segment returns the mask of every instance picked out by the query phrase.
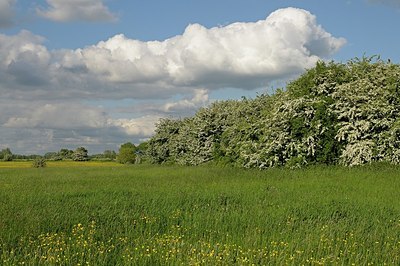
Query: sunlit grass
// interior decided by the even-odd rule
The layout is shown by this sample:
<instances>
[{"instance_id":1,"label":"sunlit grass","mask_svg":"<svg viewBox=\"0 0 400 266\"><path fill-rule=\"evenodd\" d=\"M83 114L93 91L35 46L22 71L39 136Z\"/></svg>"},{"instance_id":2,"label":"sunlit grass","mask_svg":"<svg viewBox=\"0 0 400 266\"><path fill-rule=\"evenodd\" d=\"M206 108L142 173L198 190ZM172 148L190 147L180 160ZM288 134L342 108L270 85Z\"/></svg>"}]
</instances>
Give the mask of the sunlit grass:
<instances>
[{"instance_id":1,"label":"sunlit grass","mask_svg":"<svg viewBox=\"0 0 400 266\"><path fill-rule=\"evenodd\" d=\"M53 167L57 168L62 167L109 167L124 166L121 164L116 162L108 161L86 161L82 162L72 161L48 161L46 162L48 167Z\"/></svg>"},{"instance_id":2,"label":"sunlit grass","mask_svg":"<svg viewBox=\"0 0 400 266\"><path fill-rule=\"evenodd\" d=\"M9 161L5 162L0 162L0 169L3 168L31 168L32 166L32 162L30 161Z\"/></svg>"},{"instance_id":3,"label":"sunlit grass","mask_svg":"<svg viewBox=\"0 0 400 266\"><path fill-rule=\"evenodd\" d=\"M111 167L85 167L30 169L0 169L0 264L5 265L247 265L384 265L400 265L400 200L398 196L400 184L398 167L365 167L361 168L319 167L301 170L274 169L266 171L241 170L228 168L206 167L181 167L139 166Z\"/></svg>"},{"instance_id":4,"label":"sunlit grass","mask_svg":"<svg viewBox=\"0 0 400 266\"><path fill-rule=\"evenodd\" d=\"M116 162L110 161L81 161L83 162L75 161L70 161L66 160L68 161L46 161L46 167L56 168L75 167L108 167L123 166L123 165ZM3 168L32 168L32 161L12 161L8 162L0 162L0 169Z\"/></svg>"}]
</instances>

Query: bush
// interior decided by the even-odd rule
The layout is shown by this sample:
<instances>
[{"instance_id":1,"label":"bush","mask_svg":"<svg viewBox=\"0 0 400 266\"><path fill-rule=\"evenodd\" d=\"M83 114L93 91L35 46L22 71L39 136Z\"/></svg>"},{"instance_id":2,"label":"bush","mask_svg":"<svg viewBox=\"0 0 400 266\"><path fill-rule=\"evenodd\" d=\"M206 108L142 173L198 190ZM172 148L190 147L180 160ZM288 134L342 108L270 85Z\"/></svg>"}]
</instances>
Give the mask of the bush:
<instances>
[{"instance_id":1,"label":"bush","mask_svg":"<svg viewBox=\"0 0 400 266\"><path fill-rule=\"evenodd\" d=\"M35 159L34 160L32 164L32 167L37 168L41 168L46 167L46 161L43 157L39 157Z\"/></svg>"},{"instance_id":2,"label":"bush","mask_svg":"<svg viewBox=\"0 0 400 266\"><path fill-rule=\"evenodd\" d=\"M73 153L72 155L72 159L75 161L88 161L89 159L88 154L88 150L86 148L82 147L78 147Z\"/></svg>"},{"instance_id":3,"label":"bush","mask_svg":"<svg viewBox=\"0 0 400 266\"><path fill-rule=\"evenodd\" d=\"M7 162L8 161L12 161L13 159L13 158L12 154L5 154L3 157L3 161Z\"/></svg>"},{"instance_id":4,"label":"bush","mask_svg":"<svg viewBox=\"0 0 400 266\"><path fill-rule=\"evenodd\" d=\"M227 101L215 102L208 107L200 109L193 117L178 120L168 119L161 120L156 127L155 135L149 140L147 153L152 163L175 163L185 165L196 165L212 161L218 161L248 168L264 168L278 166L286 166L294 168L312 164L340 164L351 166L376 162L388 162L400 165L400 65L384 61L378 58L365 58L360 59L356 58L346 63L318 62L315 67L305 72L302 76L288 84L285 90L278 90L274 95L260 95L253 100L244 98L240 101Z\"/></svg>"},{"instance_id":5,"label":"bush","mask_svg":"<svg viewBox=\"0 0 400 266\"><path fill-rule=\"evenodd\" d=\"M135 145L129 142L122 145L121 146L119 150L119 153L117 157L117 162L121 163L122 164L131 164L135 163L136 155L135 150L136 152L136 148Z\"/></svg>"}]
</instances>

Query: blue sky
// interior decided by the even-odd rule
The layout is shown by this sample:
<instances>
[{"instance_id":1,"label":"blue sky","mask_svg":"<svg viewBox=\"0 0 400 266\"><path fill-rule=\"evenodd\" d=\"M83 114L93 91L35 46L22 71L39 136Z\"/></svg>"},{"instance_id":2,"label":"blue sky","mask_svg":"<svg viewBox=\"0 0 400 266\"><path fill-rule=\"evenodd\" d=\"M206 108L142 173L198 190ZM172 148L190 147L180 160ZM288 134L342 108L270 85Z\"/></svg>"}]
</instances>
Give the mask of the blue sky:
<instances>
[{"instance_id":1,"label":"blue sky","mask_svg":"<svg viewBox=\"0 0 400 266\"><path fill-rule=\"evenodd\" d=\"M159 117L181 117L192 114L199 108L215 100L238 98L266 92L295 78L318 60L346 61L352 58L379 54L383 58L399 64L400 37L398 33L400 22L400 0L321 1L313 0L292 1L278 0L215 1L153 0L146 1L98 0L44 0L38 1L0 0L0 148L9 147L15 153L40 153L84 146L93 154L107 149L118 150L119 145L127 141L138 143L149 138Z\"/></svg>"}]
</instances>

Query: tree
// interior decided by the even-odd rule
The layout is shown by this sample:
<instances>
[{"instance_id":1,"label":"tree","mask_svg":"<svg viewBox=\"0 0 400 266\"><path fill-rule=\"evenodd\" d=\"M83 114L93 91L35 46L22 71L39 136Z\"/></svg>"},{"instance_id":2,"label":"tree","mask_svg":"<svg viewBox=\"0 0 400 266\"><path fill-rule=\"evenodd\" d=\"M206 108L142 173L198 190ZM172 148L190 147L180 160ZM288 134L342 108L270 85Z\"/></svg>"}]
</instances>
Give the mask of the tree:
<instances>
[{"instance_id":1,"label":"tree","mask_svg":"<svg viewBox=\"0 0 400 266\"><path fill-rule=\"evenodd\" d=\"M32 163L32 167L37 168L42 168L46 167L46 162L45 158L41 157L38 157L34 159Z\"/></svg>"},{"instance_id":2,"label":"tree","mask_svg":"<svg viewBox=\"0 0 400 266\"><path fill-rule=\"evenodd\" d=\"M147 141L140 143L136 148L136 155L135 164L140 164L147 161L148 159L147 152L148 154L148 148L149 146Z\"/></svg>"},{"instance_id":3,"label":"tree","mask_svg":"<svg viewBox=\"0 0 400 266\"><path fill-rule=\"evenodd\" d=\"M148 148L147 152L150 158L152 163L157 163L176 162L176 154L180 154L186 152L184 143L177 138L181 136L180 131L184 124L184 120L177 120L165 118L160 120L156 126L156 133L151 139L148 144Z\"/></svg>"},{"instance_id":4,"label":"tree","mask_svg":"<svg viewBox=\"0 0 400 266\"><path fill-rule=\"evenodd\" d=\"M148 146L148 142L143 142L139 144L136 148L136 150L143 154L145 154L147 152Z\"/></svg>"},{"instance_id":5,"label":"tree","mask_svg":"<svg viewBox=\"0 0 400 266\"><path fill-rule=\"evenodd\" d=\"M56 152L47 152L46 154L45 152L44 159L49 160L58 160L59 158L59 154Z\"/></svg>"},{"instance_id":6,"label":"tree","mask_svg":"<svg viewBox=\"0 0 400 266\"><path fill-rule=\"evenodd\" d=\"M310 164L342 164L351 166L374 162L388 162L400 165L400 65L376 59L365 57L361 59L356 58L346 63L318 62L315 67L307 71L301 76L287 85L286 90L279 90L271 95L261 95L252 100L214 102L209 107L200 109L193 117L175 120L171 119L162 119L156 126L155 135L149 140L147 154L152 163L174 163L186 165L195 165L212 161L228 163L247 168L264 168L277 166L300 167Z\"/></svg>"},{"instance_id":7,"label":"tree","mask_svg":"<svg viewBox=\"0 0 400 266\"><path fill-rule=\"evenodd\" d=\"M8 148L4 148L6 149L2 149L0 153L0 158L4 161L12 161L13 157L13 155L10 149Z\"/></svg>"},{"instance_id":8,"label":"tree","mask_svg":"<svg viewBox=\"0 0 400 266\"><path fill-rule=\"evenodd\" d=\"M88 150L86 148L82 147L78 147L73 153L72 158L74 161L87 161L88 159Z\"/></svg>"},{"instance_id":9,"label":"tree","mask_svg":"<svg viewBox=\"0 0 400 266\"><path fill-rule=\"evenodd\" d=\"M107 159L112 160L116 159L117 155L115 151L111 150L105 150L103 154L103 157Z\"/></svg>"},{"instance_id":10,"label":"tree","mask_svg":"<svg viewBox=\"0 0 400 266\"><path fill-rule=\"evenodd\" d=\"M117 159L118 162L124 164L134 163L135 161L136 156L135 151L136 153L136 149L135 145L129 142L126 143L121 145Z\"/></svg>"},{"instance_id":11,"label":"tree","mask_svg":"<svg viewBox=\"0 0 400 266\"><path fill-rule=\"evenodd\" d=\"M64 148L62 148L58 153L59 157L63 159L72 159L72 154L73 156L74 151Z\"/></svg>"}]
</instances>

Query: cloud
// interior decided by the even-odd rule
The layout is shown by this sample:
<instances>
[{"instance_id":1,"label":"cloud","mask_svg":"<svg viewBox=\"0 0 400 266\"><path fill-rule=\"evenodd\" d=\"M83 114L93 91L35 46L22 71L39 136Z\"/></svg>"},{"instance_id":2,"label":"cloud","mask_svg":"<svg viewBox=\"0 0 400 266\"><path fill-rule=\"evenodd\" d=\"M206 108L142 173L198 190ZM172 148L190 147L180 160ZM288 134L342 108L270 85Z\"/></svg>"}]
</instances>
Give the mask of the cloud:
<instances>
[{"instance_id":1,"label":"cloud","mask_svg":"<svg viewBox=\"0 0 400 266\"><path fill-rule=\"evenodd\" d=\"M14 23L14 6L16 2L16 0L0 0L0 28L6 28L11 27Z\"/></svg>"},{"instance_id":2,"label":"cloud","mask_svg":"<svg viewBox=\"0 0 400 266\"><path fill-rule=\"evenodd\" d=\"M85 66L91 73L103 77L106 82L125 84L129 83L140 85L144 84L167 88L172 87L205 87L209 89L216 89L226 87L252 89L264 86L269 82L300 73L306 68L312 67L318 59L330 57L345 44L345 40L341 38L335 38L316 23L316 17L307 11L294 8L286 8L274 12L264 20L253 23L235 23L227 26L208 29L198 24L189 25L182 35L160 42L143 42L129 39L122 35L117 35L96 45L75 51L75 62L79 62L76 67Z\"/></svg>"},{"instance_id":3,"label":"cloud","mask_svg":"<svg viewBox=\"0 0 400 266\"><path fill-rule=\"evenodd\" d=\"M56 151L63 147L73 149L79 146L85 146L93 153L101 152L107 149L117 150L120 144L129 140L136 143L146 140L154 134L155 124L163 117L179 116L183 117L194 114L195 110L209 103L207 90L196 90L192 96L181 99L173 99L160 105L142 102L129 110L115 109L104 106L97 106L90 103L78 103L72 100L47 102L43 101L33 101L19 100L9 101L5 99L0 99L0 147L12 147L13 151L21 153L43 153L49 151ZM123 114L136 117L134 118L119 118ZM9 142L12 138L13 143Z\"/></svg>"},{"instance_id":4,"label":"cloud","mask_svg":"<svg viewBox=\"0 0 400 266\"><path fill-rule=\"evenodd\" d=\"M147 115L133 119L118 119L112 118L107 114L103 108L96 107L70 102L60 103L34 104L26 106L22 112L18 115L9 117L7 121L3 123L3 127L10 128L25 128L46 129L84 131L89 131L103 129L107 128L122 131L129 135L144 137L150 137L154 132L154 125L161 116L155 115Z\"/></svg>"},{"instance_id":5,"label":"cloud","mask_svg":"<svg viewBox=\"0 0 400 266\"><path fill-rule=\"evenodd\" d=\"M28 103L23 101L18 104L7 104L0 101L1 110L3 115L0 118L1 125L6 128L26 128L45 129L68 130L95 130L107 128L112 128L117 129L131 136L150 137L154 132L154 124L162 117L170 116L172 114L179 114L185 116L208 103L208 94L206 90L196 90L192 98L168 102L159 106L150 107L147 103L147 108L138 107L143 110L136 109L133 113L140 114L140 112L147 113L134 119L118 118L114 118L108 113L104 107L92 106L88 104L78 103L72 101L48 103L44 102L38 102ZM152 112L149 112L152 107Z\"/></svg>"},{"instance_id":6,"label":"cloud","mask_svg":"<svg viewBox=\"0 0 400 266\"><path fill-rule=\"evenodd\" d=\"M160 118L159 116L150 115L146 115L146 116L138 118L132 119L114 119L116 120L111 119L108 121L110 126L111 125L120 128L128 135L133 136L144 138L147 138L154 134L155 127L156 121L157 123Z\"/></svg>"},{"instance_id":7,"label":"cloud","mask_svg":"<svg viewBox=\"0 0 400 266\"><path fill-rule=\"evenodd\" d=\"M11 116L3 125L4 127L21 128L37 128L68 129L84 129L93 128L93 129L105 127L107 124L107 119L104 111L99 108L91 107L71 102L65 103L55 103L39 104L41 105L34 104L26 106L23 113L19 116Z\"/></svg>"},{"instance_id":8,"label":"cloud","mask_svg":"<svg viewBox=\"0 0 400 266\"><path fill-rule=\"evenodd\" d=\"M195 111L201 107L202 107L206 106L209 102L209 100L208 91L204 89L194 90L194 96L190 99L184 99L177 101L173 102L169 102L161 106L160 110L166 113L170 113L174 114L182 112Z\"/></svg>"},{"instance_id":9,"label":"cloud","mask_svg":"<svg viewBox=\"0 0 400 266\"><path fill-rule=\"evenodd\" d=\"M132 115L140 113L147 114L158 118L165 117L185 117L194 115L198 109L208 105L213 101L209 97L209 91L204 89L195 89L192 94L182 95L178 97L174 97L170 99L160 101L154 100L141 101L134 105L122 107L118 108L114 111L122 114L128 114Z\"/></svg>"},{"instance_id":10,"label":"cloud","mask_svg":"<svg viewBox=\"0 0 400 266\"><path fill-rule=\"evenodd\" d=\"M118 35L94 45L79 49L49 51L44 45L44 38L25 31L13 36L0 35L0 63L0 90L7 94L7 89L14 88L10 95L29 98L36 97L59 98L115 99L130 98L168 98L176 94L186 94L198 89L214 90L224 88L252 89L266 87L269 83L290 78L313 66L317 60L330 57L347 42L342 38L335 38L316 23L316 17L307 11L294 8L276 10L264 20L252 23L236 23L225 26L208 29L198 24L189 25L181 35L162 41L144 42L127 38L123 35Z\"/></svg>"},{"instance_id":11,"label":"cloud","mask_svg":"<svg viewBox=\"0 0 400 266\"><path fill-rule=\"evenodd\" d=\"M103 3L102 0L45 0L49 6L47 9L37 9L38 15L51 20L60 22L79 21L87 21L91 22L104 21L115 21L118 17L110 11Z\"/></svg>"},{"instance_id":12,"label":"cloud","mask_svg":"<svg viewBox=\"0 0 400 266\"><path fill-rule=\"evenodd\" d=\"M120 144L129 140L135 143L138 143L150 137L154 132L155 124L161 116L157 115L143 115L133 119L114 118L103 107L93 106L89 104L77 103L71 101L47 103L43 102L36 102L16 101L9 103L4 100L0 100L0 147L11 147L14 152L19 153L43 153L49 151L56 151L64 147L74 149L79 146L84 146L88 148L91 153L96 153L101 152L107 149L117 150Z\"/></svg>"},{"instance_id":13,"label":"cloud","mask_svg":"<svg viewBox=\"0 0 400 266\"><path fill-rule=\"evenodd\" d=\"M31 97L36 93L35 89L40 85L50 85L52 78L51 67L52 55L42 43L44 42L44 38L33 34L24 30L18 34L13 36L9 36L0 34L0 91L4 97ZM50 87L43 86L44 91L50 89Z\"/></svg>"},{"instance_id":14,"label":"cloud","mask_svg":"<svg viewBox=\"0 0 400 266\"><path fill-rule=\"evenodd\" d=\"M43 154L50 151L58 151L62 148L75 149L81 146L88 148L90 154L100 153L107 149L117 151L119 146L123 143L129 141L136 143L140 143L140 138L130 137L111 128L105 128L94 131L71 130L26 128L11 128L5 127L0 129L0 148L9 147L13 153L20 154Z\"/></svg>"}]
</instances>

